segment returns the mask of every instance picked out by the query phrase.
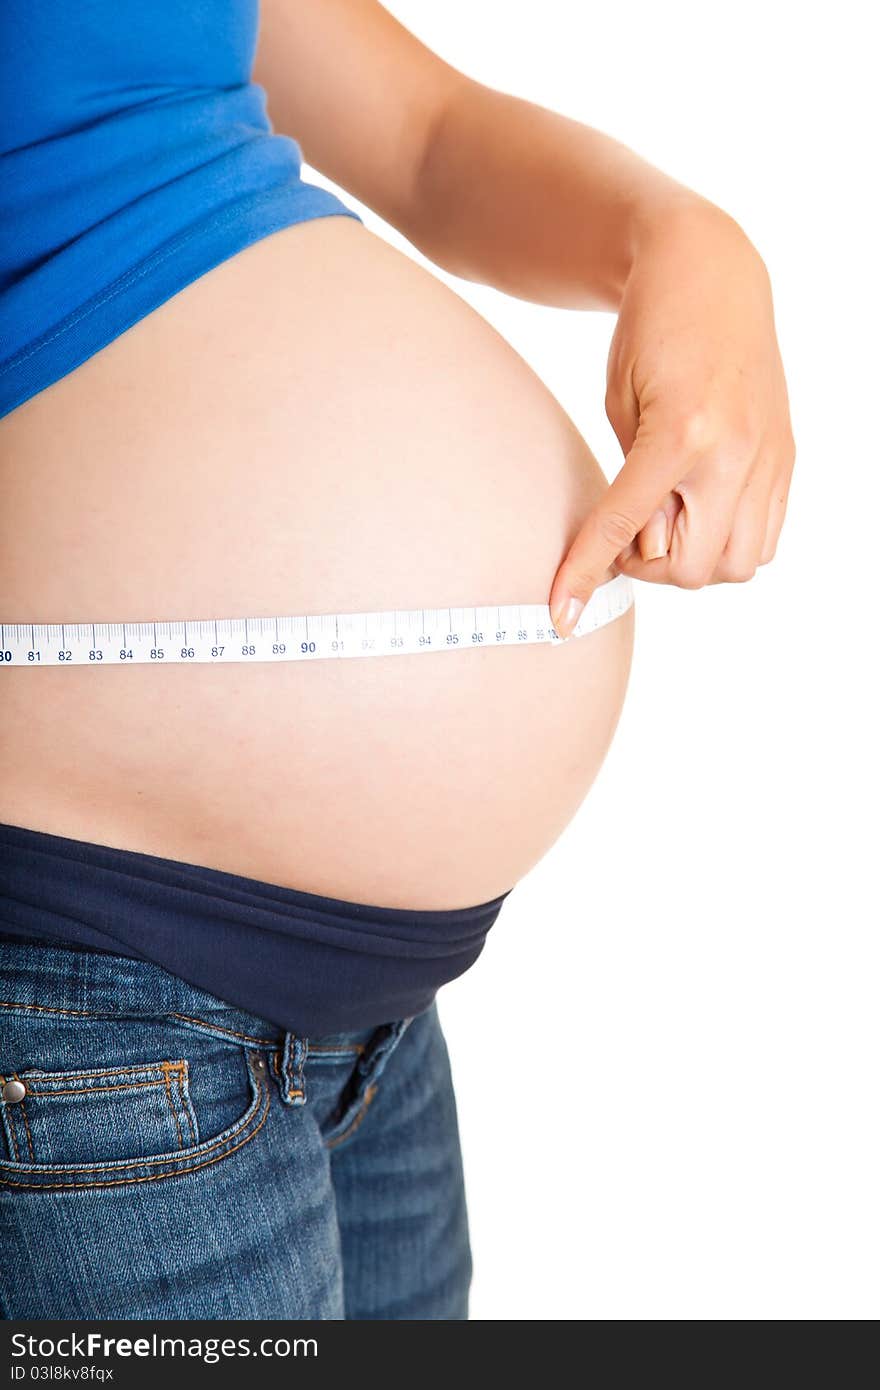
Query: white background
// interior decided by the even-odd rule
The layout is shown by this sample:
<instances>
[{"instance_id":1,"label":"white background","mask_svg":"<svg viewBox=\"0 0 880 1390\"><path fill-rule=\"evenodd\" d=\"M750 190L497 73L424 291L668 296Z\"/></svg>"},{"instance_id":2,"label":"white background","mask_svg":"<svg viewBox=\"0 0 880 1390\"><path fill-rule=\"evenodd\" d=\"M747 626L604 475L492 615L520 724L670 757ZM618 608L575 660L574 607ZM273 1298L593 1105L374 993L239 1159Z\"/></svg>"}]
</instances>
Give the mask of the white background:
<instances>
[{"instance_id":1,"label":"white background","mask_svg":"<svg viewBox=\"0 0 880 1390\"><path fill-rule=\"evenodd\" d=\"M440 996L459 1097L475 1259L474 1319L867 1319L880 1315L878 1137L877 687L874 683L878 525L878 220L875 209L880 131L868 5L632 0L627 5L481 0L449 5L391 0L387 8L444 58L480 81L541 103L608 132L735 215L770 268L799 458L778 557L747 585L712 586L697 592L637 584L637 643L629 694L614 743L592 790L565 834L508 900L477 966ZM541 308L435 270L503 333L540 374L581 429L611 479L622 459L603 409L605 361L614 317ZM401 236L346 195L371 228L422 261Z\"/></svg>"}]
</instances>

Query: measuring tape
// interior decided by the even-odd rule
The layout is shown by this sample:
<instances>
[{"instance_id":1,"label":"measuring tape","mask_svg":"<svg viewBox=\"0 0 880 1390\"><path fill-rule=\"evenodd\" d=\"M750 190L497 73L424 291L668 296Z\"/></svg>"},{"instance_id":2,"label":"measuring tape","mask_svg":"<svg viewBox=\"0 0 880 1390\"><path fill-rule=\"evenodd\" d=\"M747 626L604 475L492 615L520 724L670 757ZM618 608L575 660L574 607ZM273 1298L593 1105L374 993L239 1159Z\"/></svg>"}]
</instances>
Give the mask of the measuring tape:
<instances>
[{"instance_id":1,"label":"measuring tape","mask_svg":"<svg viewBox=\"0 0 880 1390\"><path fill-rule=\"evenodd\" d=\"M0 624L0 666L34 666L267 662L398 655L541 643L565 645L554 628L547 604L513 604L297 616L194 620L142 623ZM594 590L571 636L583 636L622 615L635 601L629 576L621 575Z\"/></svg>"}]
</instances>

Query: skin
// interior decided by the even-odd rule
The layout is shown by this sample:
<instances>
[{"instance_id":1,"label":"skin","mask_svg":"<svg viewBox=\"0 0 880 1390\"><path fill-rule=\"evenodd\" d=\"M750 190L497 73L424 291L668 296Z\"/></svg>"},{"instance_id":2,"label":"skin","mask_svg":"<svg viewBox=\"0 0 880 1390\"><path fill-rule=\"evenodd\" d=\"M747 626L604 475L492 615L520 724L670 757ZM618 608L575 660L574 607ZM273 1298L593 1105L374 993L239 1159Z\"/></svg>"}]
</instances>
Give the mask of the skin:
<instances>
[{"instance_id":1,"label":"skin","mask_svg":"<svg viewBox=\"0 0 880 1390\"><path fill-rule=\"evenodd\" d=\"M609 564L638 579L690 588L747 580L774 556L784 519L795 455L785 379L775 331L770 281L758 252L732 217L598 131L470 80L424 47L373 0L329 0L318 8L266 0L256 76L266 84L280 129L295 130L308 159L400 228L423 252L445 268L528 299L571 307L612 309L619 315L608 361L606 410L626 458L611 488L591 511L555 574L548 601L561 635L567 634ZM297 58L306 58L293 83L284 79Z\"/></svg>"},{"instance_id":2,"label":"skin","mask_svg":"<svg viewBox=\"0 0 880 1390\"><path fill-rule=\"evenodd\" d=\"M3 619L63 622L233 617L541 601L561 555L608 484L574 425L529 367L485 321L434 277L349 217L330 217L288 228L251 246L200 278L66 377L0 421L0 589ZM629 671L635 618L632 610L596 632L564 644L337 662L203 666L7 669L0 684L0 820L214 868L349 901L419 909L467 907L504 893L539 860L571 819L597 774L619 718Z\"/></svg>"},{"instance_id":3,"label":"skin","mask_svg":"<svg viewBox=\"0 0 880 1390\"><path fill-rule=\"evenodd\" d=\"M308 160L387 219L439 265L529 299L620 310L609 369L608 409L628 458L612 488L568 417L519 356L458 296L352 219L326 218L277 232L203 276L64 378L0 421L0 591L5 621L145 620L487 603L578 601L617 570L689 586L773 554L793 452L765 269L735 222L598 132L477 84L437 58L371 0L323 0L320 6L265 0L257 68L277 130L296 135ZM512 886L548 849L577 810L605 758L622 706L632 656L633 610L589 637L552 647L468 651L467 655L252 667L60 669L4 672L2 821L218 868L351 901L435 909L483 902ZM667 559L643 560L652 511L667 508Z\"/></svg>"}]
</instances>

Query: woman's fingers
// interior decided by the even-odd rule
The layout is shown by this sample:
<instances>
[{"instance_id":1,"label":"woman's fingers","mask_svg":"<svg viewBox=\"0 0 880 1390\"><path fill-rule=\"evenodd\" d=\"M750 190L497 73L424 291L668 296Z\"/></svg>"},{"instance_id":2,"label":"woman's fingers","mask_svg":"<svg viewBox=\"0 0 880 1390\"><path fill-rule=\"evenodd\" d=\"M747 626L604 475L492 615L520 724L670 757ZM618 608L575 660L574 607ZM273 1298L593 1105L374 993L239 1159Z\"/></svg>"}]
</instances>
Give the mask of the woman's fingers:
<instances>
[{"instance_id":1,"label":"woman's fingers","mask_svg":"<svg viewBox=\"0 0 880 1390\"><path fill-rule=\"evenodd\" d=\"M655 430L650 436L640 431L617 478L596 508L589 515L556 575L549 605L559 635L568 636L581 612L577 605L587 600L608 565L634 578L698 589L713 581L734 526L740 499L749 479L752 459L740 447L694 443L691 461L678 445L679 482L658 494L658 478L675 468L675 437L671 432L664 437ZM766 530L762 521L761 543Z\"/></svg>"},{"instance_id":2,"label":"woman's fingers","mask_svg":"<svg viewBox=\"0 0 880 1390\"><path fill-rule=\"evenodd\" d=\"M561 637L568 636L576 624L584 606L609 569L657 509L674 482L678 466L671 442L661 430L641 428L614 482L586 519L555 576L549 602L552 620Z\"/></svg>"},{"instance_id":3,"label":"woman's fingers","mask_svg":"<svg viewBox=\"0 0 880 1390\"><path fill-rule=\"evenodd\" d=\"M653 559L642 560L637 543L630 555L619 564L620 570L634 578L691 589L701 588L713 581L735 521L739 493L728 484L723 490L719 483L719 470L709 461L680 483L676 492L678 503L670 530L667 552Z\"/></svg>"},{"instance_id":4,"label":"woman's fingers","mask_svg":"<svg viewBox=\"0 0 880 1390\"><path fill-rule=\"evenodd\" d=\"M788 493L788 487L784 480L776 479L771 493L765 531L764 541L761 552L760 564L767 564L774 558L787 507Z\"/></svg>"},{"instance_id":5,"label":"woman's fingers","mask_svg":"<svg viewBox=\"0 0 880 1390\"><path fill-rule=\"evenodd\" d=\"M663 506L615 561L615 569L631 577L695 588L706 584L746 582L753 577L758 567L772 560L784 520L787 498L785 477L780 478L770 463L764 463L750 476L736 505L728 536L718 551L718 537L699 559L700 551L688 545L688 537L704 529L705 505L701 506L699 485L686 488L687 502L677 493L667 494ZM713 550L719 552L713 566Z\"/></svg>"},{"instance_id":6,"label":"woman's fingers","mask_svg":"<svg viewBox=\"0 0 880 1390\"><path fill-rule=\"evenodd\" d=\"M775 486L774 470L769 461L757 467L748 480L739 501L731 531L711 582L746 582L752 578L762 561L771 501Z\"/></svg>"},{"instance_id":7,"label":"woman's fingers","mask_svg":"<svg viewBox=\"0 0 880 1390\"><path fill-rule=\"evenodd\" d=\"M550 599L551 616L560 636L567 637L575 627L585 603L610 570L649 581L693 589L720 582L742 582L752 577L758 566L772 558L782 524L794 460L793 442L784 419L762 429L745 411L734 424L725 402L730 386L727 382L715 401L701 409L683 408L681 387L675 411L654 402L645 407L633 435L634 396L625 391L609 416L620 438L630 444L623 466L604 497L589 513L554 578Z\"/></svg>"},{"instance_id":8,"label":"woman's fingers","mask_svg":"<svg viewBox=\"0 0 880 1390\"><path fill-rule=\"evenodd\" d=\"M678 493L670 492L665 497L658 508L638 534L636 541L642 561L646 561L664 557L668 552L677 517L683 506L682 498Z\"/></svg>"}]
</instances>

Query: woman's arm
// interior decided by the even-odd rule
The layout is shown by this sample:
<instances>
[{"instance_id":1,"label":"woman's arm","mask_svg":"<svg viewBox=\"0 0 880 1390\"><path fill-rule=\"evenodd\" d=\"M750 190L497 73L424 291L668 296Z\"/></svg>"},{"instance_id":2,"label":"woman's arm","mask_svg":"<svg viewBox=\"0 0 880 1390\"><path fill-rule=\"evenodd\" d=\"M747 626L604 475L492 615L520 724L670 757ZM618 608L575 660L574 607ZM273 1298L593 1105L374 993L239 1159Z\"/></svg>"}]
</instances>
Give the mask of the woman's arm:
<instances>
[{"instance_id":1,"label":"woman's arm","mask_svg":"<svg viewBox=\"0 0 880 1390\"><path fill-rule=\"evenodd\" d=\"M254 77L267 89L270 113L277 129L298 139L306 160L395 226L429 258L459 276L489 284L519 297L569 307L617 309L631 262L638 229L676 199L697 197L610 137L556 113L481 85L440 59L373 0L321 0L321 4L264 0Z\"/></svg>"},{"instance_id":2,"label":"woman's arm","mask_svg":"<svg viewBox=\"0 0 880 1390\"><path fill-rule=\"evenodd\" d=\"M461 277L487 283L516 296L561 307L617 310L642 236L676 206L712 206L606 134L534 104L462 78L452 89L431 128L404 232L431 259Z\"/></svg>"},{"instance_id":3,"label":"woman's arm","mask_svg":"<svg viewBox=\"0 0 880 1390\"><path fill-rule=\"evenodd\" d=\"M431 131L452 89L464 79L403 27L375 0L261 0L260 29L253 76L267 90L269 114L277 131L296 138L307 161L395 226L410 220L418 176Z\"/></svg>"},{"instance_id":4,"label":"woman's arm","mask_svg":"<svg viewBox=\"0 0 880 1390\"><path fill-rule=\"evenodd\" d=\"M747 580L774 555L787 504L794 454L786 385L776 337L769 277L758 253L733 218L597 130L475 82L435 56L373 0L323 0L319 5L263 0L263 24L255 77L266 85L275 126L299 139L306 159L402 231L425 255L452 272L543 303L618 311L606 382L605 408L626 457L613 485L589 516L554 578L549 602L558 631L567 636L610 564L636 578L694 588L715 582Z\"/></svg>"},{"instance_id":5,"label":"woman's arm","mask_svg":"<svg viewBox=\"0 0 880 1390\"><path fill-rule=\"evenodd\" d=\"M409 217L400 227L425 254L455 273L543 303L615 310L618 316L607 367L605 408L626 458L612 486L586 520L553 581L549 602L557 630L566 637L610 564L632 577L689 588L748 580L773 557L785 515L795 454L784 373L776 337L770 280L759 254L734 219L605 135L548 111L465 80L454 87L430 131Z\"/></svg>"}]
</instances>

